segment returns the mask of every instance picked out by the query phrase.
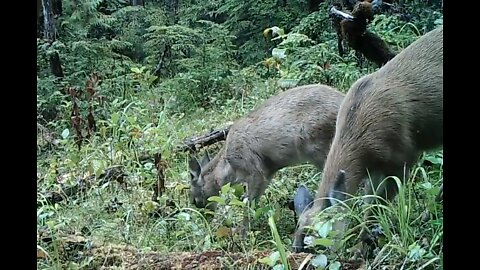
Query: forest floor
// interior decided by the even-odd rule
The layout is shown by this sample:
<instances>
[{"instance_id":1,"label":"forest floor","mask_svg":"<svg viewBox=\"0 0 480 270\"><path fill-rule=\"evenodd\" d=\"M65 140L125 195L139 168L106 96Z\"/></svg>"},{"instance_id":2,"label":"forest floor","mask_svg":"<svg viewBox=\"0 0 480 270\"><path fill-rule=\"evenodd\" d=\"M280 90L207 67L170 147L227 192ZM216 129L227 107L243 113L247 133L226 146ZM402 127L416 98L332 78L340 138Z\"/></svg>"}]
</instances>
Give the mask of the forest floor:
<instances>
[{"instance_id":1,"label":"forest floor","mask_svg":"<svg viewBox=\"0 0 480 270\"><path fill-rule=\"evenodd\" d=\"M269 256L270 251L228 252L220 250L212 250L201 252L160 252L140 250L130 246L124 245L114 245L103 243L92 243L84 237L79 235L67 235L60 237L60 252L63 256L72 257L79 261L87 259L90 264L83 269L197 269L269 269L269 267L258 261L263 258ZM292 270L301 269L311 269L310 262L315 254L305 253L293 253L288 256L289 263ZM354 262L342 262L342 269L349 270L365 269L360 261ZM46 258L46 253L41 249L37 249L37 259L41 260ZM41 241L52 241L47 236Z\"/></svg>"}]
</instances>

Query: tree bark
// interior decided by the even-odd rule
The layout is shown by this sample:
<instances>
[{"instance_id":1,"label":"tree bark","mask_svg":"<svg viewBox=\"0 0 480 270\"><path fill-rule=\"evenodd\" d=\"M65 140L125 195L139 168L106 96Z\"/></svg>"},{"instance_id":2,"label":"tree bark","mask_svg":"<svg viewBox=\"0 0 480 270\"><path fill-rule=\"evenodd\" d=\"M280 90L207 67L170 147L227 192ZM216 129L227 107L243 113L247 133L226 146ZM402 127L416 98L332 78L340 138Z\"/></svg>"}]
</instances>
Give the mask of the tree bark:
<instances>
[{"instance_id":1,"label":"tree bark","mask_svg":"<svg viewBox=\"0 0 480 270\"><path fill-rule=\"evenodd\" d=\"M144 1L142 0L133 0L131 1L132 5L133 6L144 6Z\"/></svg>"},{"instance_id":2,"label":"tree bark","mask_svg":"<svg viewBox=\"0 0 480 270\"><path fill-rule=\"evenodd\" d=\"M181 146L177 148L177 151L186 151L195 152L201 148L215 143L221 141L226 140L230 127L230 126L227 127L222 129L218 129L213 131L208 134L202 136L190 138L185 140Z\"/></svg>"},{"instance_id":3,"label":"tree bark","mask_svg":"<svg viewBox=\"0 0 480 270\"><path fill-rule=\"evenodd\" d=\"M37 23L38 25L38 21L41 13L42 6L42 2L41 0L37 0Z\"/></svg>"},{"instance_id":4,"label":"tree bark","mask_svg":"<svg viewBox=\"0 0 480 270\"><path fill-rule=\"evenodd\" d=\"M323 0L309 0L308 3L308 8L309 12L311 12L318 11L319 9L319 4L323 2Z\"/></svg>"},{"instance_id":5,"label":"tree bark","mask_svg":"<svg viewBox=\"0 0 480 270\"><path fill-rule=\"evenodd\" d=\"M63 15L63 9L62 0L52 0L52 11L55 19L60 16Z\"/></svg>"},{"instance_id":6,"label":"tree bark","mask_svg":"<svg viewBox=\"0 0 480 270\"><path fill-rule=\"evenodd\" d=\"M54 22L52 4L52 0L42 0L44 23L44 37L51 46L56 39L56 31ZM57 52L55 52L49 56L49 62L51 71L54 76L59 77L64 77L63 70L61 64L60 58Z\"/></svg>"},{"instance_id":7,"label":"tree bark","mask_svg":"<svg viewBox=\"0 0 480 270\"><path fill-rule=\"evenodd\" d=\"M164 3L169 13L171 14L171 18L174 24L178 22L178 14L179 4L179 0L164 0Z\"/></svg>"}]
</instances>

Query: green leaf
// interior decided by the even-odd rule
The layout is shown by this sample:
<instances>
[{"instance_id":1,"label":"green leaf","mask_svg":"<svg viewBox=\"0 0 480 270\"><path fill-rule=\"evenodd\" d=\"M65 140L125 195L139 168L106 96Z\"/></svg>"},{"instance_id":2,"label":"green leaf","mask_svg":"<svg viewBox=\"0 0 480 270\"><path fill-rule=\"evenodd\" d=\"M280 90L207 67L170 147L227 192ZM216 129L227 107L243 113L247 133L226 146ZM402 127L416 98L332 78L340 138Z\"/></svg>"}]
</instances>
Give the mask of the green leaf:
<instances>
[{"instance_id":1,"label":"green leaf","mask_svg":"<svg viewBox=\"0 0 480 270\"><path fill-rule=\"evenodd\" d=\"M319 254L321 255L317 255L314 259L312 259L311 263L314 267L318 267L322 269L324 269L326 266L328 261L327 257L323 254Z\"/></svg>"},{"instance_id":2,"label":"green leaf","mask_svg":"<svg viewBox=\"0 0 480 270\"><path fill-rule=\"evenodd\" d=\"M234 195L239 198L243 195L245 191L244 192L244 188L242 184L236 184L231 187L234 189Z\"/></svg>"},{"instance_id":3,"label":"green leaf","mask_svg":"<svg viewBox=\"0 0 480 270\"><path fill-rule=\"evenodd\" d=\"M177 215L178 217L183 219L184 220L189 221L191 218L190 214L183 212L181 213L180 213Z\"/></svg>"},{"instance_id":4,"label":"green leaf","mask_svg":"<svg viewBox=\"0 0 480 270\"><path fill-rule=\"evenodd\" d=\"M96 176L98 177L101 174L105 167L104 162L100 160L93 160L92 163L92 167Z\"/></svg>"},{"instance_id":5,"label":"green leaf","mask_svg":"<svg viewBox=\"0 0 480 270\"><path fill-rule=\"evenodd\" d=\"M221 187L221 193L223 194L227 194L229 192L230 188L230 183L229 183L225 184L225 185Z\"/></svg>"},{"instance_id":6,"label":"green leaf","mask_svg":"<svg viewBox=\"0 0 480 270\"><path fill-rule=\"evenodd\" d=\"M209 197L208 200L209 201L216 202L220 204L225 204L225 199L221 197L217 196L211 196L213 197Z\"/></svg>"},{"instance_id":7,"label":"green leaf","mask_svg":"<svg viewBox=\"0 0 480 270\"><path fill-rule=\"evenodd\" d=\"M225 220L224 223L225 226L230 227L233 225L233 221L230 214Z\"/></svg>"},{"instance_id":8,"label":"green leaf","mask_svg":"<svg viewBox=\"0 0 480 270\"><path fill-rule=\"evenodd\" d=\"M432 184L430 182L426 182L424 183L423 184L422 182L421 187L427 190L431 189L432 188Z\"/></svg>"},{"instance_id":9,"label":"green leaf","mask_svg":"<svg viewBox=\"0 0 480 270\"><path fill-rule=\"evenodd\" d=\"M286 49L283 49L273 48L272 52L272 56L275 58L280 59L284 59L286 56Z\"/></svg>"},{"instance_id":10,"label":"green leaf","mask_svg":"<svg viewBox=\"0 0 480 270\"><path fill-rule=\"evenodd\" d=\"M325 247L329 247L333 245L333 240L326 238L318 238L313 241L313 244L316 246L320 245Z\"/></svg>"},{"instance_id":11,"label":"green leaf","mask_svg":"<svg viewBox=\"0 0 480 270\"><path fill-rule=\"evenodd\" d=\"M244 207L245 205L244 203L236 198L234 198L230 201L229 205L236 206Z\"/></svg>"},{"instance_id":12,"label":"green leaf","mask_svg":"<svg viewBox=\"0 0 480 270\"><path fill-rule=\"evenodd\" d=\"M132 72L137 73L141 73L141 70L140 69L136 67L132 67L131 70Z\"/></svg>"},{"instance_id":13,"label":"green leaf","mask_svg":"<svg viewBox=\"0 0 480 270\"><path fill-rule=\"evenodd\" d=\"M291 88L297 86L297 85L300 81L300 79L279 79L278 82L279 86L283 88Z\"/></svg>"},{"instance_id":14,"label":"green leaf","mask_svg":"<svg viewBox=\"0 0 480 270\"><path fill-rule=\"evenodd\" d=\"M137 117L133 116L128 116L126 117L128 122L132 125L136 123L137 119Z\"/></svg>"},{"instance_id":15,"label":"green leaf","mask_svg":"<svg viewBox=\"0 0 480 270\"><path fill-rule=\"evenodd\" d=\"M284 270L285 269L283 265L284 264L278 264L272 267L274 268L271 269L276 270Z\"/></svg>"},{"instance_id":16,"label":"green leaf","mask_svg":"<svg viewBox=\"0 0 480 270\"><path fill-rule=\"evenodd\" d=\"M203 249L204 247L206 251L207 250L211 249L211 244L212 246L211 239L210 235L206 235L204 240Z\"/></svg>"},{"instance_id":17,"label":"green leaf","mask_svg":"<svg viewBox=\"0 0 480 270\"><path fill-rule=\"evenodd\" d=\"M320 222L316 224L315 225L315 229L319 234L322 238L326 238L332 230L332 223L327 221L328 222Z\"/></svg>"},{"instance_id":18,"label":"green leaf","mask_svg":"<svg viewBox=\"0 0 480 270\"><path fill-rule=\"evenodd\" d=\"M425 159L426 160L430 161L432 164L439 165L443 165L443 158L441 158L433 156L426 156Z\"/></svg>"},{"instance_id":19,"label":"green leaf","mask_svg":"<svg viewBox=\"0 0 480 270\"><path fill-rule=\"evenodd\" d=\"M120 118L120 115L117 111L116 113L112 113L111 118L111 120L113 124L117 124Z\"/></svg>"},{"instance_id":20,"label":"green leaf","mask_svg":"<svg viewBox=\"0 0 480 270\"><path fill-rule=\"evenodd\" d=\"M144 168L147 170L150 170L154 168L154 164L152 162L148 162L144 164Z\"/></svg>"},{"instance_id":21,"label":"green leaf","mask_svg":"<svg viewBox=\"0 0 480 270\"><path fill-rule=\"evenodd\" d=\"M414 261L420 260L426 252L426 250L416 243L414 243L409 246L409 255L408 255L411 260Z\"/></svg>"},{"instance_id":22,"label":"green leaf","mask_svg":"<svg viewBox=\"0 0 480 270\"><path fill-rule=\"evenodd\" d=\"M157 202L151 201L148 201L144 202L142 209L144 211L147 213L151 213L158 209L159 205Z\"/></svg>"},{"instance_id":23,"label":"green leaf","mask_svg":"<svg viewBox=\"0 0 480 270\"><path fill-rule=\"evenodd\" d=\"M106 136L107 128L104 126L103 125L100 129L100 132L101 136L105 138Z\"/></svg>"},{"instance_id":24,"label":"green leaf","mask_svg":"<svg viewBox=\"0 0 480 270\"><path fill-rule=\"evenodd\" d=\"M101 190L103 190L108 186L110 185L110 182L107 182L105 183L101 186L100 187Z\"/></svg>"},{"instance_id":25,"label":"green leaf","mask_svg":"<svg viewBox=\"0 0 480 270\"><path fill-rule=\"evenodd\" d=\"M272 253L272 255L271 253L269 257L273 263L275 263L280 259L280 255L279 251L276 251Z\"/></svg>"},{"instance_id":26,"label":"green leaf","mask_svg":"<svg viewBox=\"0 0 480 270\"><path fill-rule=\"evenodd\" d=\"M63 139L66 139L69 135L69 129L67 128L68 129L64 129L61 135Z\"/></svg>"},{"instance_id":27,"label":"green leaf","mask_svg":"<svg viewBox=\"0 0 480 270\"><path fill-rule=\"evenodd\" d=\"M271 259L270 257L263 257L265 258L260 258L258 261L261 263L268 265L272 267L274 264Z\"/></svg>"},{"instance_id":28,"label":"green leaf","mask_svg":"<svg viewBox=\"0 0 480 270\"><path fill-rule=\"evenodd\" d=\"M175 185L175 190L181 191L182 190L187 189L191 186L181 183L177 182ZM153 166L152 167L153 169Z\"/></svg>"},{"instance_id":29,"label":"green leaf","mask_svg":"<svg viewBox=\"0 0 480 270\"><path fill-rule=\"evenodd\" d=\"M341 266L340 262L336 261L332 263L331 263L328 268L330 270L339 270Z\"/></svg>"},{"instance_id":30,"label":"green leaf","mask_svg":"<svg viewBox=\"0 0 480 270\"><path fill-rule=\"evenodd\" d=\"M259 208L255 210L254 219L258 219L260 217L264 214L269 212L272 209L269 207L263 207Z\"/></svg>"}]
</instances>

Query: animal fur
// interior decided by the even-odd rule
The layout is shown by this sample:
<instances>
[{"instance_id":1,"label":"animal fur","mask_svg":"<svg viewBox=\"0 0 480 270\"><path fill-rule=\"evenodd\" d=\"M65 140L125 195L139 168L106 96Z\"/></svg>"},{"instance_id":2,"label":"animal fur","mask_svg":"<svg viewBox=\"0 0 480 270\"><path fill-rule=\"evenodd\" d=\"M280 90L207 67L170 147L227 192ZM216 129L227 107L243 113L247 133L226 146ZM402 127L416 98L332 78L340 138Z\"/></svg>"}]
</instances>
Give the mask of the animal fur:
<instances>
[{"instance_id":1,"label":"animal fur","mask_svg":"<svg viewBox=\"0 0 480 270\"><path fill-rule=\"evenodd\" d=\"M192 177L191 193L194 204L198 207L205 207L209 196L218 195L220 187L228 183L246 182L248 187L247 195L250 200L258 199L264 192L275 173L285 167L308 162L314 164L319 170L323 167L335 130L335 124L338 110L344 95L340 92L328 86L322 85L307 85L290 89L272 97L251 113L235 122L231 127L224 146L213 160L204 162L203 166L194 159L190 160L190 170Z\"/></svg>"},{"instance_id":2,"label":"animal fur","mask_svg":"<svg viewBox=\"0 0 480 270\"><path fill-rule=\"evenodd\" d=\"M345 200L345 194L355 195L363 180L368 177L367 170L370 174L374 186L379 188L379 195L387 199L393 199L397 192L395 183L391 181L379 187L380 182L387 176L396 176L404 180L404 167L407 173L422 152L443 146L443 25L419 38L379 70L360 79L352 85L340 107L337 120L335 136L326 161L314 206L304 213L300 219L299 227L295 235L294 247L298 251L303 250L304 227L311 224L313 217L322 210L336 203L334 199ZM328 197L333 199L321 199Z\"/></svg>"}]
</instances>

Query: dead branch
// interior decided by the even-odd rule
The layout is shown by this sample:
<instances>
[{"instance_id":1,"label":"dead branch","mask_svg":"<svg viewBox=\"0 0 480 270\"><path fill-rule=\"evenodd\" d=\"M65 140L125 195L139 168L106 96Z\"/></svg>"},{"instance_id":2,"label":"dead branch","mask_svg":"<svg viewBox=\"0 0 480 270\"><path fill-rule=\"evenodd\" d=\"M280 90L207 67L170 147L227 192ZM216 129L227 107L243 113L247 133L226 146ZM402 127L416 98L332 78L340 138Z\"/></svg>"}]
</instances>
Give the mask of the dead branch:
<instances>
[{"instance_id":1,"label":"dead branch","mask_svg":"<svg viewBox=\"0 0 480 270\"><path fill-rule=\"evenodd\" d=\"M229 130L231 126L222 129L218 129L211 132L205 135L197 137L190 138L185 140L182 144L182 145L178 147L177 151L185 152L187 151L191 152L195 152L202 148L224 140L225 140L228 134Z\"/></svg>"},{"instance_id":2,"label":"dead branch","mask_svg":"<svg viewBox=\"0 0 480 270\"><path fill-rule=\"evenodd\" d=\"M343 12L339 10L335 7L332 7L330 10L330 11L329 15L334 18L342 20L353 20L354 18L353 16L347 13Z\"/></svg>"},{"instance_id":3,"label":"dead branch","mask_svg":"<svg viewBox=\"0 0 480 270\"><path fill-rule=\"evenodd\" d=\"M155 186L154 184L154 192L153 196L152 201L158 202L158 198L162 196L165 191L165 178L164 169L166 164L161 159L161 153L158 153L154 155L155 165L157 169L157 181Z\"/></svg>"},{"instance_id":4,"label":"dead branch","mask_svg":"<svg viewBox=\"0 0 480 270\"><path fill-rule=\"evenodd\" d=\"M368 23L373 20L373 11L372 4L366 1L364 2L357 2L351 15L341 11L334 7L331 8L329 15L331 19L338 36L338 45L340 55L343 55L344 51L341 45L341 40L346 40L349 46L369 60L375 63L379 66L382 66L396 55L380 37L373 33L367 30Z\"/></svg>"},{"instance_id":5,"label":"dead branch","mask_svg":"<svg viewBox=\"0 0 480 270\"><path fill-rule=\"evenodd\" d=\"M48 204L54 204L70 198L70 199L75 198L82 194L86 193L91 186L95 184L94 180L98 180L97 185L101 185L106 183L115 181L122 185L124 188L128 187L124 177L127 176L124 172L124 167L120 165L116 165L108 168L99 177L95 179L95 176L89 176L85 178L77 178L76 183L72 185L68 186L62 184L59 191L49 191L42 194Z\"/></svg>"}]
</instances>

